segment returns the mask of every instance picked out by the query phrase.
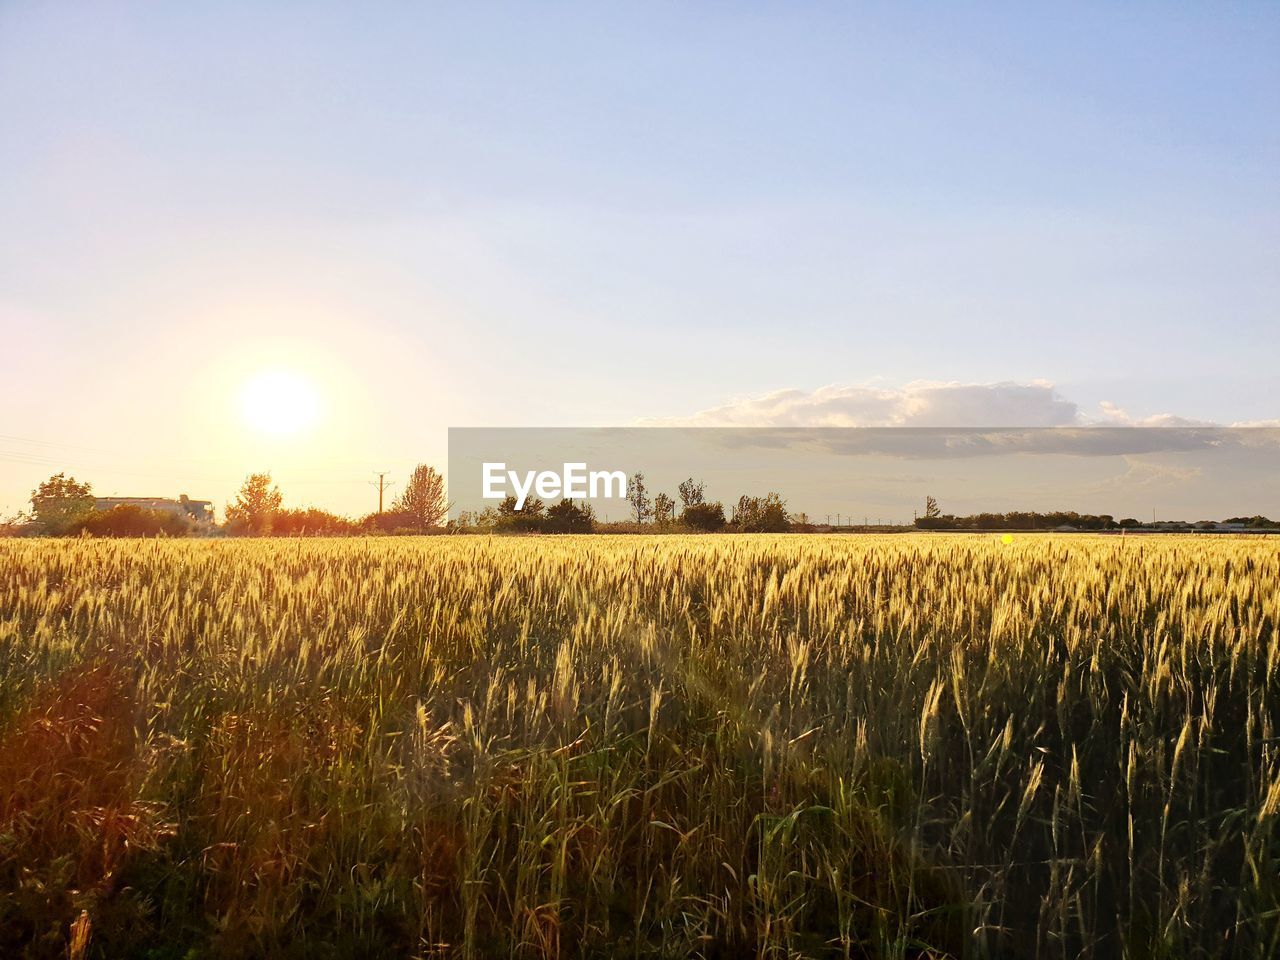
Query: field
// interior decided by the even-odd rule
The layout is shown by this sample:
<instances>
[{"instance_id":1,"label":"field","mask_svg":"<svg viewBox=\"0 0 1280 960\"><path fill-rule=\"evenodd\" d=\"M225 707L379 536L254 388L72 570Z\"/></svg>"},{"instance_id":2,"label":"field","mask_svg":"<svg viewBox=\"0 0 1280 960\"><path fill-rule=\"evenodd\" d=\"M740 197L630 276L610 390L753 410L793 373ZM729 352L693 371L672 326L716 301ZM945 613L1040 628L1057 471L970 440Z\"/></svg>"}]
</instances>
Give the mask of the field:
<instances>
[{"instance_id":1,"label":"field","mask_svg":"<svg viewBox=\"0 0 1280 960\"><path fill-rule=\"evenodd\" d=\"M1020 536L1011 544L978 536L449 538L227 541L0 541L0 955L7 957L926 957L1263 957L1280 953L1280 543L1261 539Z\"/></svg>"}]
</instances>

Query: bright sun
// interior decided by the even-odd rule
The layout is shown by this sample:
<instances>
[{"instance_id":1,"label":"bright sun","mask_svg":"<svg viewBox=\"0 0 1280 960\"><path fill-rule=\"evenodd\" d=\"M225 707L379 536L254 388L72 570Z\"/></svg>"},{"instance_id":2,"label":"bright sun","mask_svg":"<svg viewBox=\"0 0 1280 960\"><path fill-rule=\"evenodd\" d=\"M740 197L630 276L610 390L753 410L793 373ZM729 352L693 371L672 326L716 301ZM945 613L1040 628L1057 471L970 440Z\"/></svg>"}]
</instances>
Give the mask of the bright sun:
<instances>
[{"instance_id":1,"label":"bright sun","mask_svg":"<svg viewBox=\"0 0 1280 960\"><path fill-rule=\"evenodd\" d=\"M245 423L259 432L277 437L291 436L304 432L315 424L320 414L320 395L313 382L304 376L289 370L278 369L261 372L245 383L240 394L241 413Z\"/></svg>"}]
</instances>

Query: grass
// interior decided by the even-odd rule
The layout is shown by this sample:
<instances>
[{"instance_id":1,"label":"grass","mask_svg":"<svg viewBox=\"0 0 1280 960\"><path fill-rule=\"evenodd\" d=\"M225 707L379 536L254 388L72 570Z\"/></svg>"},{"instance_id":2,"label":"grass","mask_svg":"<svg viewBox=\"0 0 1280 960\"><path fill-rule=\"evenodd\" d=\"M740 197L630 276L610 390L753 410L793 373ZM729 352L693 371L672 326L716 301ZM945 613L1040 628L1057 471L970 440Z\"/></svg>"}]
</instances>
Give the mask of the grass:
<instances>
[{"instance_id":1,"label":"grass","mask_svg":"<svg viewBox=\"0 0 1280 960\"><path fill-rule=\"evenodd\" d=\"M1012 545L978 535L897 537L665 537L194 542L0 541L0 955L19 957L1027 957L1262 957L1280 953L1280 548L1269 539L1020 536Z\"/></svg>"}]
</instances>

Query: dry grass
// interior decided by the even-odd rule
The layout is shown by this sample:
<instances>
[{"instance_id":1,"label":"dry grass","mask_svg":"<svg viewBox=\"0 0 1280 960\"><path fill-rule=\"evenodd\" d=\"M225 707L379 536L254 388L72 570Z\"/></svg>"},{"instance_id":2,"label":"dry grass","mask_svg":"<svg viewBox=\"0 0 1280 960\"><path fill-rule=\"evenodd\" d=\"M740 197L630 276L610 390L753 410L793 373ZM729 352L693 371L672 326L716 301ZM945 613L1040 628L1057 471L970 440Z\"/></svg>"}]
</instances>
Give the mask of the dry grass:
<instances>
[{"instance_id":1,"label":"dry grass","mask_svg":"<svg viewBox=\"0 0 1280 960\"><path fill-rule=\"evenodd\" d=\"M207 542L0 542L0 951L6 956L295 957L824 956L1212 957L1276 955L1280 941L1280 547L1263 539L1023 537L1009 547L983 537L668 537Z\"/></svg>"}]
</instances>

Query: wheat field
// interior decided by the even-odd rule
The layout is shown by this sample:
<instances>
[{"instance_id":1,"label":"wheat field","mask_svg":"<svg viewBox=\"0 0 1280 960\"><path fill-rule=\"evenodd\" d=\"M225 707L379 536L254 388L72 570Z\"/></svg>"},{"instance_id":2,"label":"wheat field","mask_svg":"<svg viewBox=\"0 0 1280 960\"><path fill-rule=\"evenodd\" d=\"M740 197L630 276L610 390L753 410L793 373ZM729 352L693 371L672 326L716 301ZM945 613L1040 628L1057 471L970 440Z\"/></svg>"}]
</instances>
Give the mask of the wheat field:
<instances>
[{"instance_id":1,"label":"wheat field","mask_svg":"<svg viewBox=\"0 0 1280 960\"><path fill-rule=\"evenodd\" d=\"M0 541L0 955L18 957L1181 957L1276 956L1280 946L1280 543L1262 538L907 536L465 537L231 541Z\"/></svg>"}]
</instances>

